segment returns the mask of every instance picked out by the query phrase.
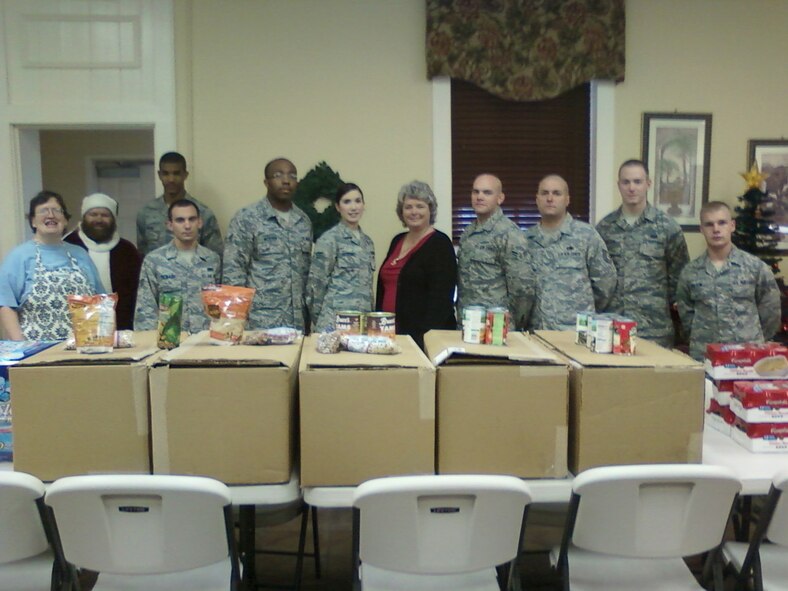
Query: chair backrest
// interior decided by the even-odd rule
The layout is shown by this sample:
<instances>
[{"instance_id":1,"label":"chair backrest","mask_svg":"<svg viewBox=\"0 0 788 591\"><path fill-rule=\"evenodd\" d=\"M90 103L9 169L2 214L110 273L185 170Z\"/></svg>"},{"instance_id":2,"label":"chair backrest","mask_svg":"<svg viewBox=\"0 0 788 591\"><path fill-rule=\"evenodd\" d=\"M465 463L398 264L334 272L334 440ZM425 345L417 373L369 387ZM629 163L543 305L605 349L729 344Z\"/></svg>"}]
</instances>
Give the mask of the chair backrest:
<instances>
[{"instance_id":1,"label":"chair backrest","mask_svg":"<svg viewBox=\"0 0 788 591\"><path fill-rule=\"evenodd\" d=\"M662 558L688 556L709 550L720 544L735 497L742 485L732 472L722 467L687 464L677 465L642 465L595 468L582 473L575 478L573 485L577 512L573 523L567 524L573 545L587 550L626 557L643 557Z\"/></svg>"},{"instance_id":2,"label":"chair backrest","mask_svg":"<svg viewBox=\"0 0 788 591\"><path fill-rule=\"evenodd\" d=\"M0 564L19 560L40 554L47 549L48 544L36 501L44 496L45 487L38 478L25 473L9 471L0 471Z\"/></svg>"},{"instance_id":3,"label":"chair backrest","mask_svg":"<svg viewBox=\"0 0 788 591\"><path fill-rule=\"evenodd\" d=\"M773 495L775 490L779 492L779 498L776 503L766 534L766 538L773 543L788 547L788 471L784 471L774 477L773 484Z\"/></svg>"},{"instance_id":4,"label":"chair backrest","mask_svg":"<svg viewBox=\"0 0 788 591\"><path fill-rule=\"evenodd\" d=\"M365 482L355 489L353 504L359 511L359 554L361 562L394 571L422 574L441 574L470 572L510 561L517 556L525 507L532 501L527 484L512 476L476 475L427 475L382 478Z\"/></svg>"},{"instance_id":5,"label":"chair backrest","mask_svg":"<svg viewBox=\"0 0 788 591\"><path fill-rule=\"evenodd\" d=\"M182 571L222 561L230 553L225 512L231 501L230 492L224 484L208 478L185 476L151 475L89 475L62 478L54 482L46 492L45 501L52 509L66 560L79 567L115 574L150 574Z\"/></svg>"}]
</instances>

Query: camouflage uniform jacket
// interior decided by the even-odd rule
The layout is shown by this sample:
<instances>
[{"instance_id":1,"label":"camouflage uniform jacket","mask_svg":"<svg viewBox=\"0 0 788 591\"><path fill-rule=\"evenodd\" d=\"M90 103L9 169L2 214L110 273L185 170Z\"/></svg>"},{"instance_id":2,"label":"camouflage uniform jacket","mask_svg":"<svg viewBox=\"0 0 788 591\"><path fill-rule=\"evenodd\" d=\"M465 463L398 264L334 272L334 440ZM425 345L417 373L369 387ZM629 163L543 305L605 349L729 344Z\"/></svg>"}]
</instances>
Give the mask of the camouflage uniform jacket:
<instances>
[{"instance_id":1,"label":"camouflage uniform jacket","mask_svg":"<svg viewBox=\"0 0 788 591\"><path fill-rule=\"evenodd\" d=\"M167 244L173 239L173 235L168 229L166 224L168 217L168 206L162 194L155 199L147 203L138 211L136 224L137 228L137 248L143 257L150 252ZM200 230L199 243L215 252L221 256L223 252L223 243L221 233L215 216L211 209L193 197L187 191L185 198L195 203L198 207L203 225Z\"/></svg>"},{"instance_id":2,"label":"camouflage uniform jacket","mask_svg":"<svg viewBox=\"0 0 788 591\"><path fill-rule=\"evenodd\" d=\"M616 287L616 271L611 261L603 240L589 224L573 219L568 213L554 236L544 236L537 225L526 230L529 253L537 285L536 300L529 324L529 329L574 330L576 325L576 312L581 311L600 311L606 307Z\"/></svg>"},{"instance_id":3,"label":"camouflage uniform jacket","mask_svg":"<svg viewBox=\"0 0 788 591\"><path fill-rule=\"evenodd\" d=\"M672 345L674 329L670 314L670 306L675 300L676 288L681 270L689 261L687 245L680 227L672 218L648 203L639 219L631 225L625 219L620 208L603 218L596 228L606 244L610 256L618 272L617 288L606 310L633 319L638 323L637 332L639 337L649 339L668 347Z\"/></svg>"},{"instance_id":4,"label":"camouflage uniform jacket","mask_svg":"<svg viewBox=\"0 0 788 591\"><path fill-rule=\"evenodd\" d=\"M290 212L290 224L283 224L265 196L257 202L239 210L230 222L225 246L223 274L223 282L230 285L254 287L256 291L247 325L248 329L261 329L283 326L293 327L303 331L306 327L305 289L309 271L312 245L312 225L307 215L294 204Z\"/></svg>"},{"instance_id":5,"label":"camouflage uniform jacket","mask_svg":"<svg viewBox=\"0 0 788 591\"><path fill-rule=\"evenodd\" d=\"M322 235L316 242L312 258L306 292L306 297L313 331L321 332L334 327L337 311L353 311L368 312L373 309L373 276L376 267L374 245L371 239L359 229L357 234L341 221Z\"/></svg>"},{"instance_id":6,"label":"camouflage uniform jacket","mask_svg":"<svg viewBox=\"0 0 788 591\"><path fill-rule=\"evenodd\" d=\"M211 250L198 244L191 264L185 266L178 258L178 250L173 242L155 250L144 258L140 275L134 319L134 330L152 330L157 328L160 295L166 293L180 294L183 300L182 332L195 333L208 328L209 318L204 311L201 296L201 289L206 285L219 283L221 276L221 261L218 254Z\"/></svg>"},{"instance_id":7,"label":"camouflage uniform jacket","mask_svg":"<svg viewBox=\"0 0 788 591\"><path fill-rule=\"evenodd\" d=\"M693 358L701 360L705 353L706 345L713 342L724 343L761 342L772 337L779 330L781 317L780 294L773 273L765 263L756 257L738 249L734 246L725 263L718 271L705 253L686 265L680 276L677 291L678 310L684 326L690 333L690 353Z\"/></svg>"},{"instance_id":8,"label":"camouflage uniform jacket","mask_svg":"<svg viewBox=\"0 0 788 591\"><path fill-rule=\"evenodd\" d=\"M464 231L460 239L458 254L458 318L462 318L463 306L505 307L510 311L512 327L523 329L532 308L535 291L535 284L528 256L528 246L524 233L498 208L483 224L476 219Z\"/></svg>"}]
</instances>

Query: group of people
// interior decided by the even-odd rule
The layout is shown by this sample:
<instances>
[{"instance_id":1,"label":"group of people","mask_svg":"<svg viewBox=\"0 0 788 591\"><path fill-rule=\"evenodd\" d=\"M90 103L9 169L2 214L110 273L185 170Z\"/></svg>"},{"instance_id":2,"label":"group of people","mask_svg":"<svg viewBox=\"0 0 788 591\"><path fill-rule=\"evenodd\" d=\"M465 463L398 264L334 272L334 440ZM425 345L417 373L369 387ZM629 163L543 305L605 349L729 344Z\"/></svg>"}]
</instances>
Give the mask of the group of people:
<instances>
[{"instance_id":1,"label":"group of people","mask_svg":"<svg viewBox=\"0 0 788 591\"><path fill-rule=\"evenodd\" d=\"M338 310L395 312L397 333L411 335L420 346L428 329L456 329L466 306L502 307L509 310L512 329L573 330L577 312L611 312L637 321L639 336L670 347L673 343L672 307L677 309L690 340L690 354L700 359L708 342L762 341L776 334L780 320L780 294L772 273L762 261L736 248L730 240L736 224L726 203L710 201L700 211L700 225L708 247L702 256L690 263L684 235L676 222L646 201L650 181L646 164L636 159L622 163L617 177L622 204L595 227L575 219L567 212L571 197L566 180L554 173L541 179L535 196L541 221L524 232L503 214L504 191L500 178L482 173L473 182L470 200L477 218L463 231L456 254L451 239L434 227L438 202L428 184L416 180L401 187L395 210L406 231L394 236L379 272L374 298L375 254L373 242L359 227L365 204L362 188L350 182L339 187L333 201L341 221L313 243L312 222L292 201L299 183L295 165L285 157L270 161L264 169L265 197L235 213L224 242L213 211L186 192L187 165L182 155L172 152L160 158L158 174L164 193L144 206L137 217L137 247L117 235L117 202L102 193L84 198L80 226L63 239L69 215L61 195L44 190L31 200L28 218L34 238L11 251L0 269L0 325L9 339L63 339L69 331L65 294L118 292L118 328L155 329L161 293L179 293L184 301L183 331L195 332L208 326L199 292L210 282L256 288L247 324L249 330L288 325L308 332L332 329Z\"/></svg>"}]
</instances>

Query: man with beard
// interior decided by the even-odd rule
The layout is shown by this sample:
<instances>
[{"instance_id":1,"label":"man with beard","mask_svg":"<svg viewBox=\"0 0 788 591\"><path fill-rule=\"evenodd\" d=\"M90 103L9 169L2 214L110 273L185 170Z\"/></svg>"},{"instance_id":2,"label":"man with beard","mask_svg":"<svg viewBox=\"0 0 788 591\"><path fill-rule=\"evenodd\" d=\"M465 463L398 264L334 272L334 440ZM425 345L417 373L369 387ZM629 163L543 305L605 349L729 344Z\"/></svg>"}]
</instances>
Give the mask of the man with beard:
<instances>
[{"instance_id":1,"label":"man with beard","mask_svg":"<svg viewBox=\"0 0 788 591\"><path fill-rule=\"evenodd\" d=\"M82 218L79 226L63 240L85 248L98 270L100 278L105 288L118 294L118 302L116 307L117 325L118 330L130 330L133 326L133 318L141 264L141 256L137 249L131 242L120 237L117 230L116 219L118 211L118 203L106 194L96 193L84 198L81 206Z\"/></svg>"}]
</instances>

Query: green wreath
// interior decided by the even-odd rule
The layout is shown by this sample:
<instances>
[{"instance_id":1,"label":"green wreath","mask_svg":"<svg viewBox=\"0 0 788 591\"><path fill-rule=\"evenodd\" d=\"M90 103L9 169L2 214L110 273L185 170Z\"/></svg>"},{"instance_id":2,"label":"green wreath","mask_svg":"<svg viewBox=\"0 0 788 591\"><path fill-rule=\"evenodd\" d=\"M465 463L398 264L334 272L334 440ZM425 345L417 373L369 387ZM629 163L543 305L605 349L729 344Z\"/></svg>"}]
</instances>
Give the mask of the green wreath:
<instances>
[{"instance_id":1,"label":"green wreath","mask_svg":"<svg viewBox=\"0 0 788 591\"><path fill-rule=\"evenodd\" d=\"M313 233L315 241L326 231L338 223L340 219L339 214L334 206L334 196L340 185L344 183L338 173L334 171L322 160L311 170L307 173L299 183L294 198L294 203L308 215L313 225Z\"/></svg>"}]
</instances>

